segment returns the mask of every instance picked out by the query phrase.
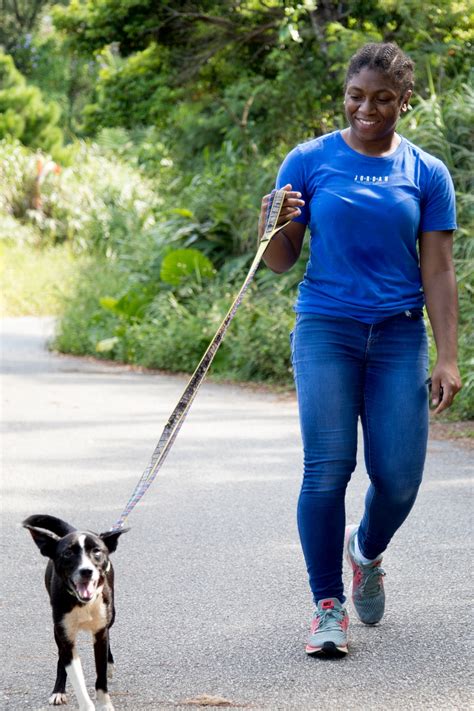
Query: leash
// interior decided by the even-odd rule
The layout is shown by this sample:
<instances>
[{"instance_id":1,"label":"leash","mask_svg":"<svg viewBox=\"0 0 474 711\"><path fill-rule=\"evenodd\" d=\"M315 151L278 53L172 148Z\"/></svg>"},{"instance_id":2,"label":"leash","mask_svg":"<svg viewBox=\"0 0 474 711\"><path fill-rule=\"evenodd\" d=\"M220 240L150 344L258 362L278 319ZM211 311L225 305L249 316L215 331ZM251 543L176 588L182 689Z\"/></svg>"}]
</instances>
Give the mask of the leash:
<instances>
[{"instance_id":1,"label":"leash","mask_svg":"<svg viewBox=\"0 0 474 711\"><path fill-rule=\"evenodd\" d=\"M189 381L178 403L167 421L159 441L146 468L131 495L121 515L111 529L113 531L122 529L129 515L144 495L154 480L177 436L185 418L230 324L256 272L265 251L270 241L277 232L289 224L289 221L284 224L277 226L285 195L285 190L273 190L267 208L265 223L265 229L256 254L245 280L235 299Z\"/></svg>"}]
</instances>

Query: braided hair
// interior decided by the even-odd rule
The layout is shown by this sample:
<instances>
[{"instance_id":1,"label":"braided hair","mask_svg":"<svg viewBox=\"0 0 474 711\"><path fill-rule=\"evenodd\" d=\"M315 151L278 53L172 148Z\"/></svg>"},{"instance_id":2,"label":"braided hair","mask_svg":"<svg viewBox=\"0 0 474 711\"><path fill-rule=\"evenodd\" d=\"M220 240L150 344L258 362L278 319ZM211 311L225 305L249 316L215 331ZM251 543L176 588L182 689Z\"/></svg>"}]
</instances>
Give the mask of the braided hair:
<instances>
[{"instance_id":1,"label":"braided hair","mask_svg":"<svg viewBox=\"0 0 474 711\"><path fill-rule=\"evenodd\" d=\"M395 43L368 43L356 52L351 58L346 75L345 84L345 89L351 78L365 68L377 71L387 76L400 93L402 97L407 90L412 90L414 86L414 63Z\"/></svg>"}]
</instances>

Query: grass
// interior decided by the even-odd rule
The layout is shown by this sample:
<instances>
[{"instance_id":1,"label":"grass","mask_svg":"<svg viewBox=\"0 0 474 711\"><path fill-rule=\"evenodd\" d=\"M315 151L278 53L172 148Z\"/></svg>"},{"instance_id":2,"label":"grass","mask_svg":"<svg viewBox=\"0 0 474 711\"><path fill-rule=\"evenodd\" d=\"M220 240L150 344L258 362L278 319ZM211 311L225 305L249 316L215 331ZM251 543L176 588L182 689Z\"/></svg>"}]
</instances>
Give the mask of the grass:
<instances>
[{"instance_id":1,"label":"grass","mask_svg":"<svg viewBox=\"0 0 474 711\"><path fill-rule=\"evenodd\" d=\"M0 308L0 316L33 316L59 315L65 297L71 292L80 261L71 251L67 245L51 246L41 250L35 247L17 243L12 240L0 240L0 281L1 285Z\"/></svg>"}]
</instances>

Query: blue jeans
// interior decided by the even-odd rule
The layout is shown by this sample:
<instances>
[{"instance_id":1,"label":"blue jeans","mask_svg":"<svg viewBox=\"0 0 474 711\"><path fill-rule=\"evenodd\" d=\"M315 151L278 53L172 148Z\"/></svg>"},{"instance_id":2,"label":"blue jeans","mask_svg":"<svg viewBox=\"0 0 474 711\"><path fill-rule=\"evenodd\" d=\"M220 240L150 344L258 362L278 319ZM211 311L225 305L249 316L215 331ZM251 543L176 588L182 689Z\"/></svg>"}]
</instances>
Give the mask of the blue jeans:
<instances>
[{"instance_id":1,"label":"blue jeans","mask_svg":"<svg viewBox=\"0 0 474 711\"><path fill-rule=\"evenodd\" d=\"M372 560L382 553L411 510L422 478L428 434L428 353L426 332L421 309L402 313L376 324L367 324L348 318L337 318L314 314L298 314L291 338L293 368L297 392L304 452L304 475L298 503L298 527L314 601L333 596L344 602L342 565L345 519L345 491L356 463L358 417L363 426L365 462L370 481L365 500L365 511L359 527L358 536L361 553Z\"/></svg>"}]
</instances>

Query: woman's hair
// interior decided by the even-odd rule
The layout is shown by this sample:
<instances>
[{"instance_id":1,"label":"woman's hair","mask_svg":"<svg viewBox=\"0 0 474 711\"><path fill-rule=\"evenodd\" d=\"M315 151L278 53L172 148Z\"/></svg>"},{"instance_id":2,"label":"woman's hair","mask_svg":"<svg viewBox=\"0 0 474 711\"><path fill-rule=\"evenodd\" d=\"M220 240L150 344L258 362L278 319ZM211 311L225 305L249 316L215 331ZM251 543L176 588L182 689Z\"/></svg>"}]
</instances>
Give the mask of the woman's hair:
<instances>
[{"instance_id":1,"label":"woman's hair","mask_svg":"<svg viewBox=\"0 0 474 711\"><path fill-rule=\"evenodd\" d=\"M361 48L351 57L346 76L344 88L346 87L351 77L355 75L365 68L381 72L388 77L399 91L402 97L407 90L414 88L414 63L395 43L368 43Z\"/></svg>"}]
</instances>

